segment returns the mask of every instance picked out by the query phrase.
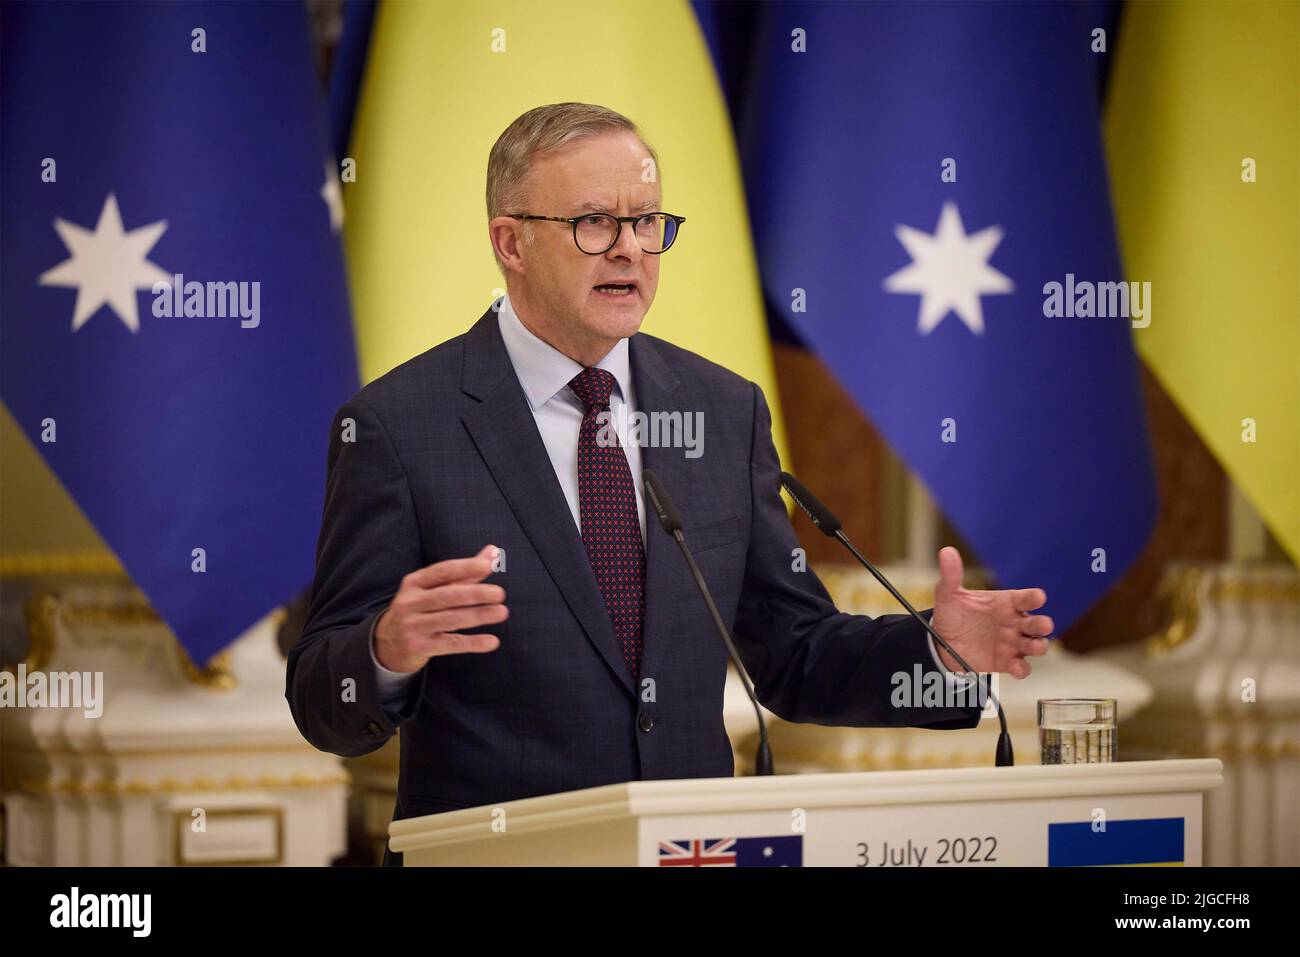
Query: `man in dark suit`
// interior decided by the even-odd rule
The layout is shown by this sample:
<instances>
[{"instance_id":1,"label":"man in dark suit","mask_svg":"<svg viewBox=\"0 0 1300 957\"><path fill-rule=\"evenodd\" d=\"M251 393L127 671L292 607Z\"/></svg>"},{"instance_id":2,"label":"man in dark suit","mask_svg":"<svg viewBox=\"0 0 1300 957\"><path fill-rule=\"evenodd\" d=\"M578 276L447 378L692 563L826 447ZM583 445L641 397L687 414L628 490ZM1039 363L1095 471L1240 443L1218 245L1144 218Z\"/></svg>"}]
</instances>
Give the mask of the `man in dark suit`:
<instances>
[{"instance_id":1,"label":"man in dark suit","mask_svg":"<svg viewBox=\"0 0 1300 957\"><path fill-rule=\"evenodd\" d=\"M662 213L656 156L625 117L595 105L558 104L526 112L501 135L488 160L489 236L509 290L467 332L391 370L343 406L334 425L315 582L303 635L289 655L286 696L302 734L318 748L349 757L371 752L401 727L401 767L395 819L629 780L733 775L732 749L721 717L728 656L674 542L647 518L640 469L654 468L682 512L685 534L764 705L785 720L847 726L969 728L979 722L979 707L897 706L892 676L957 668L906 615L869 618L838 612L815 574L794 560L797 542L783 502L767 404L758 386L697 355L637 331L656 291L659 265L685 219ZM979 671L1028 675L1027 656L1045 653L1051 619L1029 613L1047 600L1041 589L975 592L961 588L961 559L944 548L932 624Z\"/></svg>"}]
</instances>

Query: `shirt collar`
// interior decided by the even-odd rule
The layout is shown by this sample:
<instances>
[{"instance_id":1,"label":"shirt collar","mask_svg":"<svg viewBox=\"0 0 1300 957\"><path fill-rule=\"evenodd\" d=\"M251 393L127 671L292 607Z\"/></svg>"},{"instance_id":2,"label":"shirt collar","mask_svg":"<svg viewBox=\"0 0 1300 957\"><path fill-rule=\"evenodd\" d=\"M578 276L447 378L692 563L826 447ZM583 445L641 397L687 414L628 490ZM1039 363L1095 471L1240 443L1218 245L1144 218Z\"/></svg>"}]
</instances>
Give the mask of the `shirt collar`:
<instances>
[{"instance_id":1,"label":"shirt collar","mask_svg":"<svg viewBox=\"0 0 1300 957\"><path fill-rule=\"evenodd\" d=\"M567 387L569 382L585 368L537 336L523 324L515 312L507 294L501 298L498 313L499 327L506 350L532 409L536 411ZM595 365L613 374L620 395L626 402L631 394L628 338L623 338Z\"/></svg>"}]
</instances>

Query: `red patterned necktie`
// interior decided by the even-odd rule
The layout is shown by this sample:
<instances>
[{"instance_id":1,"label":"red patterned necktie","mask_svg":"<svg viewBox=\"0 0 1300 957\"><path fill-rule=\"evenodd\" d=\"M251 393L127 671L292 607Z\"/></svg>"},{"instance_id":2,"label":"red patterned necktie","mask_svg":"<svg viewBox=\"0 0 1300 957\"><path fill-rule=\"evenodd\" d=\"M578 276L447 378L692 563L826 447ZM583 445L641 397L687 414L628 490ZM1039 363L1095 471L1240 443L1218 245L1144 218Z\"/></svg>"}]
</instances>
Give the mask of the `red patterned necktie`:
<instances>
[{"instance_id":1,"label":"red patterned necktie","mask_svg":"<svg viewBox=\"0 0 1300 957\"><path fill-rule=\"evenodd\" d=\"M645 559L633 479L627 458L609 419L610 398L615 382L614 376L604 368L586 368L568 383L586 409L579 432L577 459L581 534L618 641L635 682L638 676L642 647Z\"/></svg>"}]
</instances>

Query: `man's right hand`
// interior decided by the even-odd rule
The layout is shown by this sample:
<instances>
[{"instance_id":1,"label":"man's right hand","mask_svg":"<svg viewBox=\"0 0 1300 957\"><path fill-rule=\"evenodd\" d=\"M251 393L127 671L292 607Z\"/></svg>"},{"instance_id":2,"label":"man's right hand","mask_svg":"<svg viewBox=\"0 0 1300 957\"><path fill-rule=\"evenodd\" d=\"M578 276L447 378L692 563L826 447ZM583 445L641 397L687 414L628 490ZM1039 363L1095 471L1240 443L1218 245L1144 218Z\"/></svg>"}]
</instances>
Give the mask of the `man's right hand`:
<instances>
[{"instance_id":1,"label":"man's right hand","mask_svg":"<svg viewBox=\"0 0 1300 957\"><path fill-rule=\"evenodd\" d=\"M431 657L451 654L491 652L499 646L499 639L490 633L462 634L458 630L502 622L508 617L504 589L498 585L481 583L490 573L498 551L494 545L486 545L475 557L437 562L406 575L388 608L381 614L374 632L374 656L385 669L406 673L418 671Z\"/></svg>"}]
</instances>

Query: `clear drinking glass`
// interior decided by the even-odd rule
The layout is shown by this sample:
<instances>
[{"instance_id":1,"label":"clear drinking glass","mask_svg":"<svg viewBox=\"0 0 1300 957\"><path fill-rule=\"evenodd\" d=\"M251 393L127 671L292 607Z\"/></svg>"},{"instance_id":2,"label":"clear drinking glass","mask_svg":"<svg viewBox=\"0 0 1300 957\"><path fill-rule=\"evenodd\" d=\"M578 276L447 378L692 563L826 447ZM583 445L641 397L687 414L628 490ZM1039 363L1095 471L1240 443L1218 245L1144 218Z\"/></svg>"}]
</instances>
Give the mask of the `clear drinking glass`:
<instances>
[{"instance_id":1,"label":"clear drinking glass","mask_svg":"<svg viewBox=\"0 0 1300 957\"><path fill-rule=\"evenodd\" d=\"M1100 763L1117 761L1117 704L1115 699L1039 699L1038 704L1038 721L1041 763L1045 765L1052 764Z\"/></svg>"}]
</instances>

